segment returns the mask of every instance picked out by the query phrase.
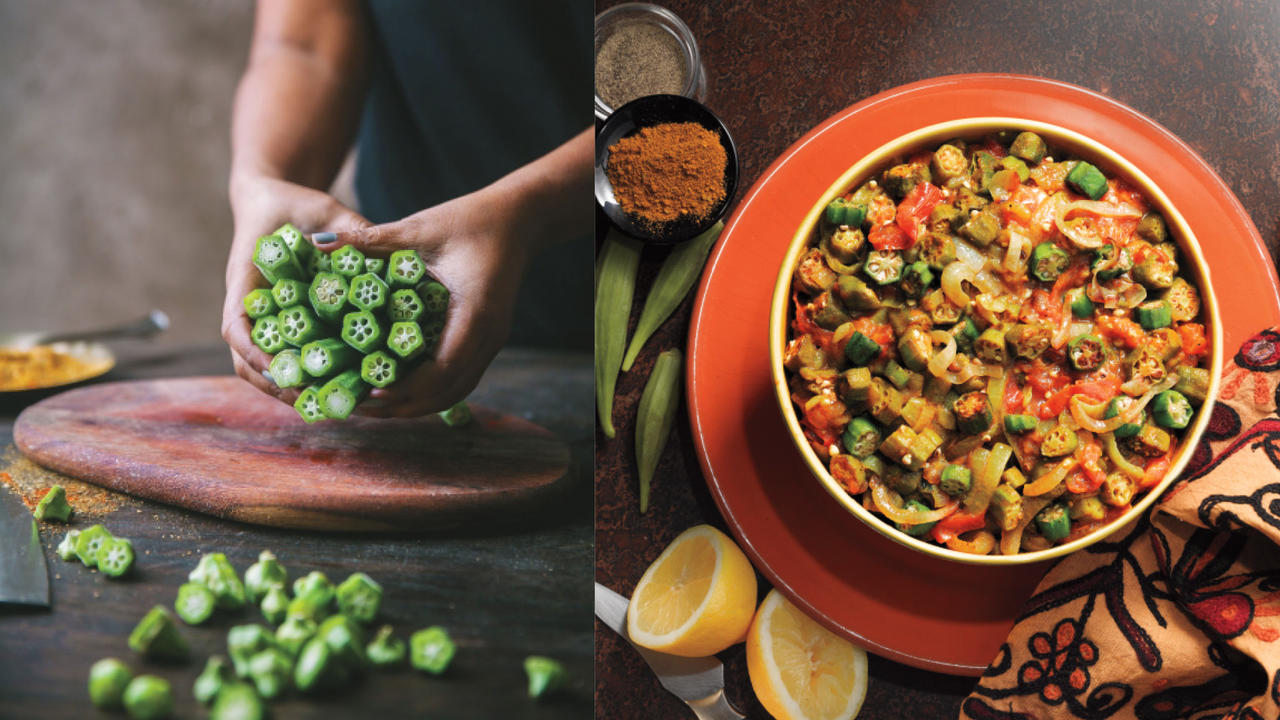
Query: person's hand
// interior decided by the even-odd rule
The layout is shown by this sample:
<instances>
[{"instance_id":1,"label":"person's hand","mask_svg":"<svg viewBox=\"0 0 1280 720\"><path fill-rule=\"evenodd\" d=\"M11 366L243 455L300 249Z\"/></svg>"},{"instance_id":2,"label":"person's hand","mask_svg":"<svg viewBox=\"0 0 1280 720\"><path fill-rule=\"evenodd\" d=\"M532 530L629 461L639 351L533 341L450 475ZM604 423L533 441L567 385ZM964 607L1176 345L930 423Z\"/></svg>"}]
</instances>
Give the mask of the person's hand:
<instances>
[{"instance_id":1,"label":"person's hand","mask_svg":"<svg viewBox=\"0 0 1280 720\"><path fill-rule=\"evenodd\" d=\"M337 231L330 243L316 245L327 252L349 244L370 256L385 257L397 249L415 248L425 260L428 273L447 287L450 295L444 330L434 354L387 388L371 390L370 400L358 406L356 413L380 417L411 417L444 410L464 399L474 388L508 336L517 291L532 242L523 232L522 212L503 194L488 189L474 192L391 223Z\"/></svg>"},{"instance_id":2,"label":"person's hand","mask_svg":"<svg viewBox=\"0 0 1280 720\"><path fill-rule=\"evenodd\" d=\"M326 193L284 181L268 178L235 180L231 195L234 220L234 234L226 269L226 290L222 318L222 336L229 345L236 373L262 391L292 404L298 391L281 389L263 375L271 358L253 343L250 334L252 325L243 307L243 297L253 289L268 285L252 262L256 240L290 221L305 234L323 231L333 232L354 230L371 225L367 220Z\"/></svg>"}]
</instances>

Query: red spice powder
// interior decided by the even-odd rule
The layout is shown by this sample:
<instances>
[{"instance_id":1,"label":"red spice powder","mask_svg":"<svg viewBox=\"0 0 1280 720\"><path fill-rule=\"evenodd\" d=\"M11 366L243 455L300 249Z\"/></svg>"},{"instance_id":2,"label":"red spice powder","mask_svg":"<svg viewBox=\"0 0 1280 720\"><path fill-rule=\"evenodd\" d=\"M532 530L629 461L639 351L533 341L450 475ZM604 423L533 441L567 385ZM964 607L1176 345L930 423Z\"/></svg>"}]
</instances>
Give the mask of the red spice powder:
<instances>
[{"instance_id":1,"label":"red spice powder","mask_svg":"<svg viewBox=\"0 0 1280 720\"><path fill-rule=\"evenodd\" d=\"M611 146L606 172L619 205L628 215L653 223L665 223L685 217L695 220L705 218L725 197L724 179L727 162L727 154L716 133L697 124L689 122L661 124L645 128Z\"/></svg>"}]
</instances>

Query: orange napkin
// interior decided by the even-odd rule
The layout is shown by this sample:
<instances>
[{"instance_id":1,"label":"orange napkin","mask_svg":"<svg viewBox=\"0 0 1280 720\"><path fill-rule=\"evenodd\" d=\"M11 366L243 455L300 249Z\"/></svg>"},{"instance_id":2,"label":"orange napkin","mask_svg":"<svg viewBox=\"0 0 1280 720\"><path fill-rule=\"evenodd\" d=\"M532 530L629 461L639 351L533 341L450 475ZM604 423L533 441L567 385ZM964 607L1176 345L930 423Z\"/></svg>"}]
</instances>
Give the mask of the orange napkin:
<instances>
[{"instance_id":1,"label":"orange napkin","mask_svg":"<svg viewBox=\"0 0 1280 720\"><path fill-rule=\"evenodd\" d=\"M1074 718L1093 720L1259 720L1280 718L1280 418L1277 414L1280 373L1280 329L1267 329L1246 341L1228 363L1209 427L1185 473L1147 515L1091 547L1067 557L1047 574L960 713L963 720L1032 720Z\"/></svg>"}]
</instances>

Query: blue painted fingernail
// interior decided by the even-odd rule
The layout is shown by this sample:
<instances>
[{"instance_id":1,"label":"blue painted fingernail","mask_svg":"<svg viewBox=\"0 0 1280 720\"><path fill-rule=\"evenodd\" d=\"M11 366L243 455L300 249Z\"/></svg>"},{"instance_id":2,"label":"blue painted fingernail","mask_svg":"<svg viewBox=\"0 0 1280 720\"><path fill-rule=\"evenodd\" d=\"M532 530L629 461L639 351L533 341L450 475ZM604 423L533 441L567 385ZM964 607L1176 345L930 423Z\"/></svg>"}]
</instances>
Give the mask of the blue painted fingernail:
<instances>
[{"instance_id":1,"label":"blue painted fingernail","mask_svg":"<svg viewBox=\"0 0 1280 720\"><path fill-rule=\"evenodd\" d=\"M336 233L326 232L312 234L312 239L315 244L330 244L337 241L337 237Z\"/></svg>"},{"instance_id":2,"label":"blue painted fingernail","mask_svg":"<svg viewBox=\"0 0 1280 720\"><path fill-rule=\"evenodd\" d=\"M261 371L261 375L266 379L274 384L274 380L268 370Z\"/></svg>"}]
</instances>

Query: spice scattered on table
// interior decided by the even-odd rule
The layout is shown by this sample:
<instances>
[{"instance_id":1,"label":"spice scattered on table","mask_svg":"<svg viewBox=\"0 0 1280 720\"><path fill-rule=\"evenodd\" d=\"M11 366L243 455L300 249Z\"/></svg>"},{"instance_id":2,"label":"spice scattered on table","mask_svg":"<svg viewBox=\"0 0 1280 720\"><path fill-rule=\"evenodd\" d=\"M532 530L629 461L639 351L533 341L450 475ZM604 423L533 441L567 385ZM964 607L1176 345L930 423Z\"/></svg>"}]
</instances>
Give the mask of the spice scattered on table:
<instances>
[{"instance_id":1,"label":"spice scattered on table","mask_svg":"<svg viewBox=\"0 0 1280 720\"><path fill-rule=\"evenodd\" d=\"M622 24L602 43L595 56L595 93L610 107L615 109L638 97L655 94L680 94L684 89L688 73L684 54L674 36L663 28L646 22L630 22Z\"/></svg>"},{"instance_id":2,"label":"spice scattered on table","mask_svg":"<svg viewBox=\"0 0 1280 720\"><path fill-rule=\"evenodd\" d=\"M696 221L705 218L725 197L725 177L727 154L716 133L695 123L664 123L644 128L611 146L606 171L616 199L625 213L642 221L659 224L686 218Z\"/></svg>"},{"instance_id":3,"label":"spice scattered on table","mask_svg":"<svg viewBox=\"0 0 1280 720\"><path fill-rule=\"evenodd\" d=\"M0 457L0 482L12 489L29 509L34 510L39 502L54 485L63 485L65 492L65 499L75 509L76 517L87 518L98 517L110 513L127 501L136 502L125 496L88 483L82 482L42 468L23 456L10 446Z\"/></svg>"}]
</instances>

